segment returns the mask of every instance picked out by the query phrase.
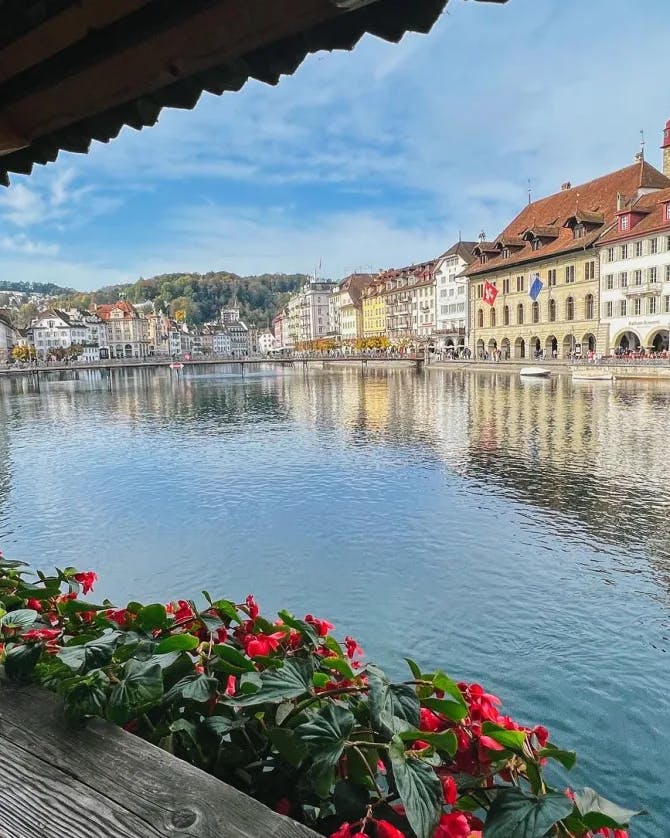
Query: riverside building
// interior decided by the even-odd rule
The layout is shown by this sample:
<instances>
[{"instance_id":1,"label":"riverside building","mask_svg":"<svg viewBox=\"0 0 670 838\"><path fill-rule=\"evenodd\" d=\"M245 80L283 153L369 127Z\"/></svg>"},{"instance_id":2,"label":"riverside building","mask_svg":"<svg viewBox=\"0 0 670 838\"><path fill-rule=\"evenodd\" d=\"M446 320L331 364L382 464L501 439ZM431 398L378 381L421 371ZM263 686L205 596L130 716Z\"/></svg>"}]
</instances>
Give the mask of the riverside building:
<instances>
[{"instance_id":1,"label":"riverside building","mask_svg":"<svg viewBox=\"0 0 670 838\"><path fill-rule=\"evenodd\" d=\"M559 357L590 352L605 353L608 343L608 325L600 323L600 257L596 247L598 240L616 224L619 211L644 196L670 187L670 179L639 156L634 164L579 186L564 183L558 193L528 204L492 242L482 236L473 251L476 259L463 273L469 281L469 307L470 347L476 357L499 349L504 357L523 359L536 356ZM493 306L484 302L484 293L492 285L497 293ZM534 300L529 294L537 278L541 289Z\"/></svg>"},{"instance_id":2,"label":"riverside building","mask_svg":"<svg viewBox=\"0 0 670 838\"><path fill-rule=\"evenodd\" d=\"M440 351L463 348L467 345L468 307L467 281L461 274L475 259L473 252L476 242L459 241L437 259L434 270L435 282L435 327L436 348Z\"/></svg>"}]
</instances>

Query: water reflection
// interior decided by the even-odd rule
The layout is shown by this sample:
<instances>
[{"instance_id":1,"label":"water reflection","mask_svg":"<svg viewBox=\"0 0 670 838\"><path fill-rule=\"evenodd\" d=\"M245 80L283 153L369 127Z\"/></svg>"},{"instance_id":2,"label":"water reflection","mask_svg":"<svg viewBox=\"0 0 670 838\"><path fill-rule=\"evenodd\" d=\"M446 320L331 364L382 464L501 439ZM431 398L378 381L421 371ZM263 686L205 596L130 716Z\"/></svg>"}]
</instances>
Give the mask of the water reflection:
<instances>
[{"instance_id":1,"label":"water reflection","mask_svg":"<svg viewBox=\"0 0 670 838\"><path fill-rule=\"evenodd\" d=\"M421 375L406 369L261 369L243 378L235 367L190 369L178 377L167 370L77 371L0 382L0 536L6 553L45 565L87 564L105 578L103 595L157 599L181 591L196 596L204 588L238 597L253 589L266 605L320 613L360 636L369 653L386 663L409 649L424 664L440 661L465 677L486 677L523 719L547 721L563 744L579 748L582 761L574 783L596 778L606 794L647 806L655 815L638 826L633 836L661 837L670 809L662 789L670 770L666 712L670 558L665 419L670 401L669 387L645 383L574 383L564 378L530 383L500 372L431 371Z\"/></svg>"}]
</instances>

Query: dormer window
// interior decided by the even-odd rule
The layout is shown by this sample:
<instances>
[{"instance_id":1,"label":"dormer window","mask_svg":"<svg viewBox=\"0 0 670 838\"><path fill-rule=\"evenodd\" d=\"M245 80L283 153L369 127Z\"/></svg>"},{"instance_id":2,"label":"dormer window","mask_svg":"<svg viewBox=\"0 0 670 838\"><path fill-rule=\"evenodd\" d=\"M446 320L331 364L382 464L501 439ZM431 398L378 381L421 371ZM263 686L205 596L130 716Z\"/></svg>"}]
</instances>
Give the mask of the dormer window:
<instances>
[{"instance_id":1,"label":"dormer window","mask_svg":"<svg viewBox=\"0 0 670 838\"><path fill-rule=\"evenodd\" d=\"M627 213L619 216L619 231L625 232L629 230L630 226L631 218L629 213Z\"/></svg>"},{"instance_id":2,"label":"dormer window","mask_svg":"<svg viewBox=\"0 0 670 838\"><path fill-rule=\"evenodd\" d=\"M504 259L509 258L510 254L510 250L507 246L502 249L502 258Z\"/></svg>"},{"instance_id":3,"label":"dormer window","mask_svg":"<svg viewBox=\"0 0 670 838\"><path fill-rule=\"evenodd\" d=\"M480 263L483 264L487 262L488 261L488 257L487 255L482 253L480 256Z\"/></svg>"},{"instance_id":4,"label":"dormer window","mask_svg":"<svg viewBox=\"0 0 670 838\"><path fill-rule=\"evenodd\" d=\"M542 244L542 243L541 239L536 237L532 240L531 244L531 248L533 251L537 251L541 248Z\"/></svg>"},{"instance_id":5,"label":"dormer window","mask_svg":"<svg viewBox=\"0 0 670 838\"><path fill-rule=\"evenodd\" d=\"M573 231L573 238L578 239L584 237L586 234L586 227L583 223L579 223L574 226Z\"/></svg>"},{"instance_id":6,"label":"dormer window","mask_svg":"<svg viewBox=\"0 0 670 838\"><path fill-rule=\"evenodd\" d=\"M665 220L670 221L670 203L665 204Z\"/></svg>"}]
</instances>

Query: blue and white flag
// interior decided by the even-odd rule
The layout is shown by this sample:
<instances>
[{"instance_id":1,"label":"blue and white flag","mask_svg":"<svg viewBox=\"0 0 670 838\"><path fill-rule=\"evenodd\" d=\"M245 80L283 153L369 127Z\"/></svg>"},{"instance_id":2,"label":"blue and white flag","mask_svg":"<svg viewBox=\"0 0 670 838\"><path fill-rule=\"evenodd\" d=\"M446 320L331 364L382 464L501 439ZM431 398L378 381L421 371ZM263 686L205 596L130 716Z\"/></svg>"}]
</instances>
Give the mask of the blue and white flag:
<instances>
[{"instance_id":1,"label":"blue and white flag","mask_svg":"<svg viewBox=\"0 0 670 838\"><path fill-rule=\"evenodd\" d=\"M530 286L529 291L529 295L533 301L536 301L543 287L543 283L540 278L539 274L536 274Z\"/></svg>"}]
</instances>

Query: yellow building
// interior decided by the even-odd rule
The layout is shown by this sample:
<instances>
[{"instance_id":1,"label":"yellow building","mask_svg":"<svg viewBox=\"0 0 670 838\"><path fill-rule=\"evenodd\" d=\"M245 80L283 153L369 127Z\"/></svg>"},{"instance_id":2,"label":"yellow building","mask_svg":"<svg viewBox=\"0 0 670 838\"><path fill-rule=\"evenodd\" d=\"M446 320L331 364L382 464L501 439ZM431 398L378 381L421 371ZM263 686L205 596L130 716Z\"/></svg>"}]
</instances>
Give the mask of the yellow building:
<instances>
[{"instance_id":1,"label":"yellow building","mask_svg":"<svg viewBox=\"0 0 670 838\"><path fill-rule=\"evenodd\" d=\"M469 282L469 345L475 358L499 349L503 358L566 357L572 353L605 352L607 340L606 326L599 327L599 256L596 248L599 237L615 223L617 211L643 194L669 186L670 180L642 159L630 166L574 188L567 182L558 193L527 205L493 242L481 240L473 250L476 259L464 272ZM493 306L484 302L485 282L493 284L498 292ZM543 285L536 300L531 299L530 290L537 276Z\"/></svg>"},{"instance_id":2,"label":"yellow building","mask_svg":"<svg viewBox=\"0 0 670 838\"><path fill-rule=\"evenodd\" d=\"M386 336L386 299L384 293L384 283L380 281L375 281L364 290L362 298L362 323L363 337L368 338L373 337Z\"/></svg>"}]
</instances>

